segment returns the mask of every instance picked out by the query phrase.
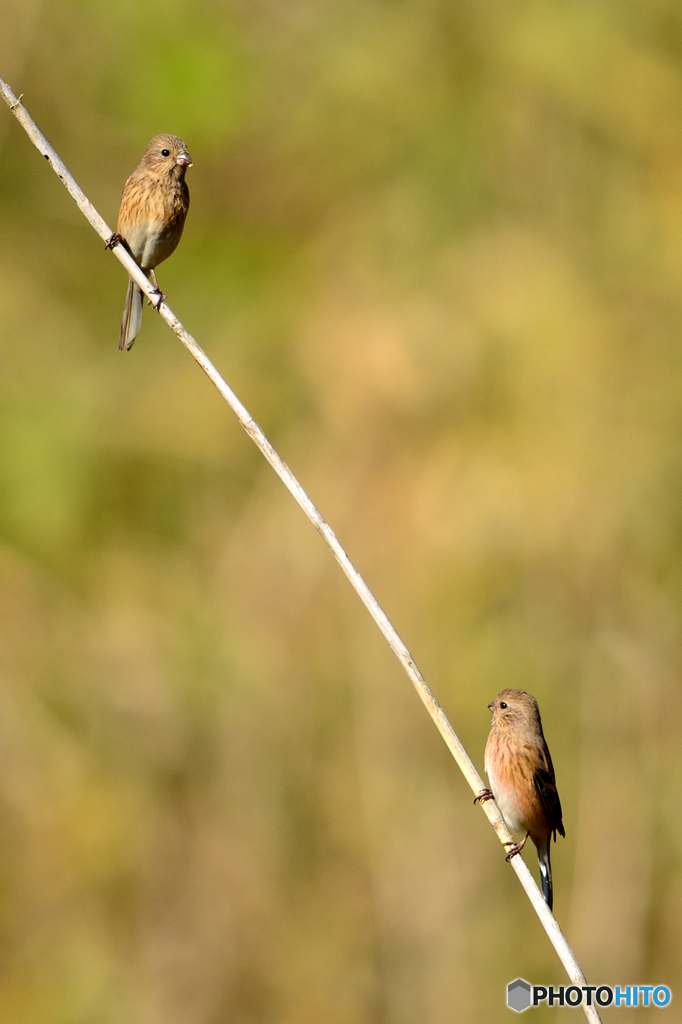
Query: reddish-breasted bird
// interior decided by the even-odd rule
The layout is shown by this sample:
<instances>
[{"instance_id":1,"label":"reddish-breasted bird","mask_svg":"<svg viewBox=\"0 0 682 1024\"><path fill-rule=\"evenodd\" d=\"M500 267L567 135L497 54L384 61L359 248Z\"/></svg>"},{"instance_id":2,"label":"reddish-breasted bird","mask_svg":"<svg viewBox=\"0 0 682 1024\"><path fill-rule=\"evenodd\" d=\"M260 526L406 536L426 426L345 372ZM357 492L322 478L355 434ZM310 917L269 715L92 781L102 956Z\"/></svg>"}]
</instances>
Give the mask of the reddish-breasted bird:
<instances>
[{"instance_id":1,"label":"reddish-breasted bird","mask_svg":"<svg viewBox=\"0 0 682 1024\"><path fill-rule=\"evenodd\" d=\"M172 254L180 240L189 206L189 192L185 179L185 174L192 161L184 142L174 135L160 134L151 140L138 165L127 180L123 191L116 232L109 240L108 247L122 241L148 278L151 277L161 302L163 298L156 279L155 268ZM130 277L119 339L119 350L130 349L140 329L143 307L143 294Z\"/></svg>"},{"instance_id":2,"label":"reddish-breasted bird","mask_svg":"<svg viewBox=\"0 0 682 1024\"><path fill-rule=\"evenodd\" d=\"M565 836L560 802L551 758L543 732L539 710L535 698L525 691L505 688L488 706L492 713L492 724L485 751L485 768L492 789L480 793L476 800L494 799L510 829L525 833L523 840L513 846L506 859L520 853L529 835L537 849L544 898L551 910L553 906L553 892L549 842L559 834Z\"/></svg>"}]
</instances>

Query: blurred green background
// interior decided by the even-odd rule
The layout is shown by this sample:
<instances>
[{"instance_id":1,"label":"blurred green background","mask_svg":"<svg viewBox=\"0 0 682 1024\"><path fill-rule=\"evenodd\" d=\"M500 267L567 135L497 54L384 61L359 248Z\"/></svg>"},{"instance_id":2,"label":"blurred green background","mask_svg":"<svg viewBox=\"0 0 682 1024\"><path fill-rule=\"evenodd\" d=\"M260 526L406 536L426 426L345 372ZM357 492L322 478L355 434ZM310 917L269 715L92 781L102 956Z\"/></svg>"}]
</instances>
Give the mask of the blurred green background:
<instances>
[{"instance_id":1,"label":"blurred green background","mask_svg":"<svg viewBox=\"0 0 682 1024\"><path fill-rule=\"evenodd\" d=\"M682 4L677 0L529 0L363 0L148 0L0 0L0 70L112 228L123 184L153 134L173 131L189 144L192 205L181 247L158 274L171 306L207 351L318 504L401 633L481 771L489 702L500 688L519 685L537 695L557 772L567 834L553 850L556 914L591 982L679 984L682 955L682 785ZM393 657L313 530L179 342L149 310L131 354L116 350L127 279L3 105L0 130L0 1021L18 1024L476 1024L506 1018L505 984L516 977L560 985L564 974L471 794ZM604 1011L604 1020L682 1020L677 1003L664 1011ZM545 1009L537 1021L570 1015Z\"/></svg>"}]
</instances>

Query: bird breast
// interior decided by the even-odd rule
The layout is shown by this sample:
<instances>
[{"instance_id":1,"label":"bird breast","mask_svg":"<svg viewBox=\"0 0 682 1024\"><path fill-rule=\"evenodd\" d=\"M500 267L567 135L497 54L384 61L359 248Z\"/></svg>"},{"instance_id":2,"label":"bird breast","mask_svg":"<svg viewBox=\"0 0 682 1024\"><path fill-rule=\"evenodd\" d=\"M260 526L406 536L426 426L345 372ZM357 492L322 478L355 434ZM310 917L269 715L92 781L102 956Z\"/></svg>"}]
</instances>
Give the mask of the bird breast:
<instances>
[{"instance_id":1,"label":"bird breast","mask_svg":"<svg viewBox=\"0 0 682 1024\"><path fill-rule=\"evenodd\" d=\"M507 824L511 829L525 832L530 828L529 822L532 817L534 798L532 775L524 758L497 734L491 732L485 754L485 767L496 802Z\"/></svg>"},{"instance_id":2,"label":"bird breast","mask_svg":"<svg viewBox=\"0 0 682 1024\"><path fill-rule=\"evenodd\" d=\"M177 246L181 237L189 204L189 194L185 184L176 182L166 176L160 179L133 175L125 185L118 228L136 260L144 270L153 269L170 256Z\"/></svg>"}]
</instances>

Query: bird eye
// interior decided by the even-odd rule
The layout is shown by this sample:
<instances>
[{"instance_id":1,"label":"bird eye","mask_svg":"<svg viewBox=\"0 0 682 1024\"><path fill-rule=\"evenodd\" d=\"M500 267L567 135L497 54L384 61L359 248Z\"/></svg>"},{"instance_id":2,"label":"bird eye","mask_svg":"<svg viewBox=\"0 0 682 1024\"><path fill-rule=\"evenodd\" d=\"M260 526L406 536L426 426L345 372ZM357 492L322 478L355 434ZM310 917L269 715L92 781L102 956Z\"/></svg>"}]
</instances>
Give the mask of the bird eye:
<instances>
[{"instance_id":1,"label":"bird eye","mask_svg":"<svg viewBox=\"0 0 682 1024\"><path fill-rule=\"evenodd\" d=\"M170 155L170 151L168 149L164 149L161 151L161 155L165 157L167 157Z\"/></svg>"},{"instance_id":2,"label":"bird eye","mask_svg":"<svg viewBox=\"0 0 682 1024\"><path fill-rule=\"evenodd\" d=\"M507 709L508 705L504 702L500 702L500 708L503 709Z\"/></svg>"}]
</instances>

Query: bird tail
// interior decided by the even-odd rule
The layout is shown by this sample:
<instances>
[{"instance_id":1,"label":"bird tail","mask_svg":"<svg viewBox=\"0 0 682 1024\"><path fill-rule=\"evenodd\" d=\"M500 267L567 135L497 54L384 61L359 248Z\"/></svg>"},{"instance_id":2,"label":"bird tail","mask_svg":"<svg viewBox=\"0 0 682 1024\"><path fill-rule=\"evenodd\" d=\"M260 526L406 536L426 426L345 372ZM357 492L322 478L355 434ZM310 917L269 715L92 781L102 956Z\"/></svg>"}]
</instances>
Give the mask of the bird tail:
<instances>
[{"instance_id":1,"label":"bird tail","mask_svg":"<svg viewBox=\"0 0 682 1024\"><path fill-rule=\"evenodd\" d=\"M550 910L553 910L553 888L550 855L550 842L549 837L543 846L538 847L538 858L543 896Z\"/></svg>"},{"instance_id":2,"label":"bird tail","mask_svg":"<svg viewBox=\"0 0 682 1024\"><path fill-rule=\"evenodd\" d=\"M119 350L127 350L131 348L140 329L143 309L143 294L131 277L129 281L119 340Z\"/></svg>"}]
</instances>

